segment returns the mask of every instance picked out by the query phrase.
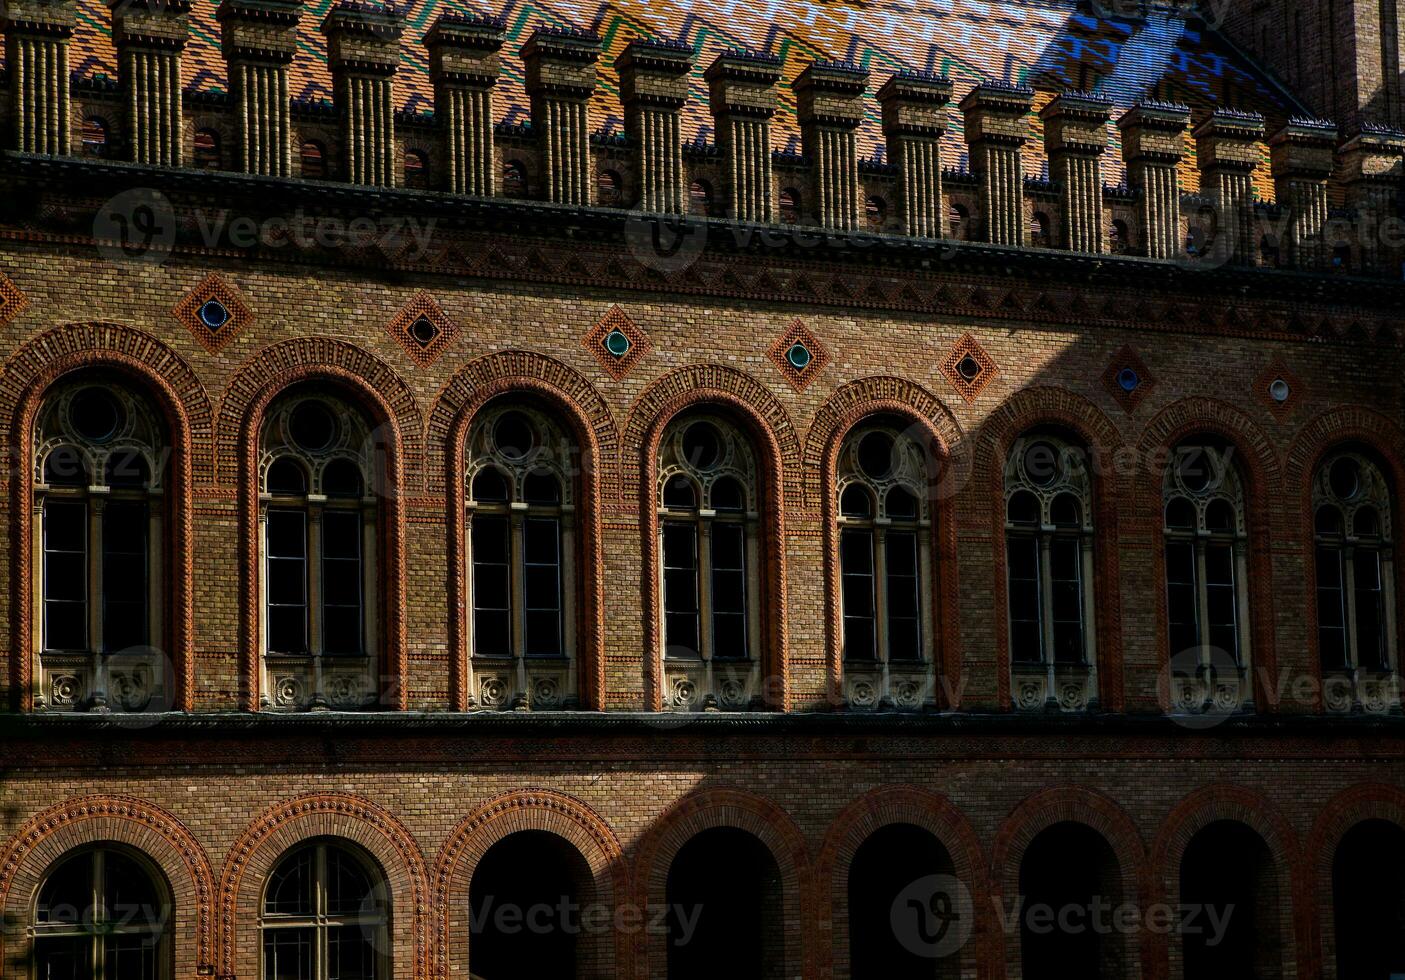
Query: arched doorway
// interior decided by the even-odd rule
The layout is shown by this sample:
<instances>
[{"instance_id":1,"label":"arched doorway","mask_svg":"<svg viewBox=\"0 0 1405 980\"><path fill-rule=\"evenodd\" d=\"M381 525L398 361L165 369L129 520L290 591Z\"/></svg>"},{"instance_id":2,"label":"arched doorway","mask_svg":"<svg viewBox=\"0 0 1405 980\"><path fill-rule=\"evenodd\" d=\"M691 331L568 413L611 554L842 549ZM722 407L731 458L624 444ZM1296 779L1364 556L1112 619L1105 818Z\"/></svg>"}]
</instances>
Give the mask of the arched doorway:
<instances>
[{"instance_id":1,"label":"arched doorway","mask_svg":"<svg viewBox=\"0 0 1405 980\"><path fill-rule=\"evenodd\" d=\"M906 907L906 902L932 898L932 889L922 887L925 880L938 876L954 877L954 864L947 850L931 832L911 824L892 824L874 831L853 854L847 887L851 980L943 980L960 976L957 949L942 945L941 924L930 921L921 906Z\"/></svg>"},{"instance_id":2,"label":"arched doorway","mask_svg":"<svg viewBox=\"0 0 1405 980\"><path fill-rule=\"evenodd\" d=\"M1355 825L1342 837L1333 859L1332 888L1338 980L1385 980L1405 973L1405 829L1385 820L1369 819Z\"/></svg>"},{"instance_id":3,"label":"arched doorway","mask_svg":"<svg viewBox=\"0 0 1405 980\"><path fill-rule=\"evenodd\" d=\"M1020 920L1022 980L1061 980L1072 977L1118 980L1131 974L1124 937L1114 929L1114 911L1124 903L1120 866L1112 849L1100 833L1082 823L1061 822L1042 830L1027 847L1020 866L1020 893L1023 897Z\"/></svg>"},{"instance_id":4,"label":"arched doorway","mask_svg":"<svg viewBox=\"0 0 1405 980\"><path fill-rule=\"evenodd\" d=\"M1183 947L1184 977L1200 980L1269 980L1282 974L1282 938L1279 926L1280 902L1288 899L1281 893L1277 866L1266 843L1253 829L1237 821L1222 820L1211 823L1196 833L1187 846L1180 864L1181 915L1180 928Z\"/></svg>"},{"instance_id":5,"label":"arched doorway","mask_svg":"<svg viewBox=\"0 0 1405 980\"><path fill-rule=\"evenodd\" d=\"M715 826L696 835L680 848L670 866L666 884L668 969L669 980L780 980L785 974L781 875L774 856L760 840L742 829Z\"/></svg>"},{"instance_id":6,"label":"arched doorway","mask_svg":"<svg viewBox=\"0 0 1405 980\"><path fill-rule=\"evenodd\" d=\"M593 899L593 882L588 864L575 848L564 839L548 831L526 830L507 835L489 848L475 868L470 885L470 974L479 980L511 980L518 977L574 978L580 973L582 911Z\"/></svg>"}]
</instances>

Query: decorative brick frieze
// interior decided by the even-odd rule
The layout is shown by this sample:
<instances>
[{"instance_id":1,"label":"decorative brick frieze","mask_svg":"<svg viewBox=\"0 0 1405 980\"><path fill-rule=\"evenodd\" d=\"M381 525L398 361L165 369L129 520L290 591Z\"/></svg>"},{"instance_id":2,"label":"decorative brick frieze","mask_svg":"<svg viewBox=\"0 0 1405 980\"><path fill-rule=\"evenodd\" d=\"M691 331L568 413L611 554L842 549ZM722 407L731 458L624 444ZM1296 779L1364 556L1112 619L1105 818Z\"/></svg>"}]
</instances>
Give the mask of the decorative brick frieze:
<instances>
[{"instance_id":1,"label":"decorative brick frieze","mask_svg":"<svg viewBox=\"0 0 1405 980\"><path fill-rule=\"evenodd\" d=\"M723 166L724 181L728 195L726 215L737 220L770 222L774 215L770 121L777 108L776 84L781 76L781 61L771 55L733 51L719 56L707 69L704 76L709 85L709 103Z\"/></svg>"},{"instance_id":2,"label":"decorative brick frieze","mask_svg":"<svg viewBox=\"0 0 1405 980\"><path fill-rule=\"evenodd\" d=\"M499 192L498 169L495 161L493 92L500 72L500 51L504 38L504 23L498 19L446 13L440 15L422 40L429 53L429 68L435 91L435 117L440 136L443 170L447 175L444 188L454 193L490 197Z\"/></svg>"},{"instance_id":3,"label":"decorative brick frieze","mask_svg":"<svg viewBox=\"0 0 1405 980\"><path fill-rule=\"evenodd\" d=\"M1025 243L1023 148L1029 134L1029 117L1034 94L1031 88L987 81L974 86L959 105L964 115L965 136L969 149L970 167L978 182L981 212L979 233L984 240L994 244L1014 246Z\"/></svg>"},{"instance_id":4,"label":"decorative brick frieze","mask_svg":"<svg viewBox=\"0 0 1405 980\"><path fill-rule=\"evenodd\" d=\"M898 171L898 208L904 234L935 239L947 235L945 205L943 201L941 141L947 127L947 106L952 94L952 83L944 77L920 72L901 72L890 77L876 93L882 109L883 130L887 143L887 155Z\"/></svg>"},{"instance_id":5,"label":"decorative brick frieze","mask_svg":"<svg viewBox=\"0 0 1405 980\"><path fill-rule=\"evenodd\" d=\"M1173 103L1144 102L1136 105L1117 121L1122 137L1122 153L1128 169L1128 184L1138 193L1142 235L1142 252L1150 258L1167 259L1179 257L1183 252L1180 223L1180 190L1178 169L1185 150L1184 139L1190 116L1188 107Z\"/></svg>"},{"instance_id":6,"label":"decorative brick frieze","mask_svg":"<svg viewBox=\"0 0 1405 980\"><path fill-rule=\"evenodd\" d=\"M1050 162L1050 175L1058 190L1062 212L1059 246L1075 251L1099 253L1105 250L1105 233L1103 211L1103 180L1101 160L1107 145L1107 124L1112 107L1112 101L1088 93L1066 92L1049 101L1039 113L1044 125L1045 142Z\"/></svg>"},{"instance_id":7,"label":"decorative brick frieze","mask_svg":"<svg viewBox=\"0 0 1405 980\"><path fill-rule=\"evenodd\" d=\"M638 189L637 207L643 211L679 214L688 212L688 188L684 173L681 111L688 98L688 80L692 67L692 48L681 43L634 39L614 62L620 77L620 95L625 111L625 128L634 147L635 182Z\"/></svg>"},{"instance_id":8,"label":"decorative brick frieze","mask_svg":"<svg viewBox=\"0 0 1405 980\"><path fill-rule=\"evenodd\" d=\"M565 29L538 28L521 48L526 74L525 81L532 107L532 127L537 139L545 198L553 202L567 204L589 204L592 200L593 171L591 162L587 106L595 89L601 40L594 34Z\"/></svg>"}]
</instances>

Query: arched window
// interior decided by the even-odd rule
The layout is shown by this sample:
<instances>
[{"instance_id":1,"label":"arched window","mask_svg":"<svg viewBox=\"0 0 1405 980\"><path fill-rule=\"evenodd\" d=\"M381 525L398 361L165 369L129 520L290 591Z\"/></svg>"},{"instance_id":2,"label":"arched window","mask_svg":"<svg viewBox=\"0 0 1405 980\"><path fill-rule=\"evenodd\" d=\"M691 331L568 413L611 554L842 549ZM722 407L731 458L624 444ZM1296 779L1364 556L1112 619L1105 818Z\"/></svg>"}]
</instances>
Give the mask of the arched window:
<instances>
[{"instance_id":1,"label":"arched window","mask_svg":"<svg viewBox=\"0 0 1405 980\"><path fill-rule=\"evenodd\" d=\"M1109 247L1112 254L1126 254L1130 247L1130 239L1128 226L1126 222L1119 219L1111 223L1109 235Z\"/></svg>"},{"instance_id":2,"label":"arched window","mask_svg":"<svg viewBox=\"0 0 1405 980\"><path fill-rule=\"evenodd\" d=\"M527 172L524 164L516 160L509 160L504 165L502 179L502 195L509 198L525 198L528 194Z\"/></svg>"},{"instance_id":3,"label":"arched window","mask_svg":"<svg viewBox=\"0 0 1405 980\"><path fill-rule=\"evenodd\" d=\"M1072 710L1086 707L1096 696L1096 667L1093 622L1093 560L1092 485L1085 451L1053 432L1035 432L1019 438L1012 448L1005 469L1005 519L1009 645L1015 682L1012 687L1018 707L1032 709L1049 704Z\"/></svg>"},{"instance_id":4,"label":"arched window","mask_svg":"<svg viewBox=\"0 0 1405 980\"><path fill-rule=\"evenodd\" d=\"M362 414L337 396L302 390L283 396L269 408L261 437L260 474L263 576L263 626L266 684L272 707L285 710L306 707L362 707L376 700L377 609L373 599L378 593L377 554L379 510L372 473L372 435Z\"/></svg>"},{"instance_id":5,"label":"arched window","mask_svg":"<svg viewBox=\"0 0 1405 980\"><path fill-rule=\"evenodd\" d=\"M867 231L877 233L883 230L887 217L887 203L881 196L872 195L867 197L865 203L865 217Z\"/></svg>"},{"instance_id":6,"label":"arched window","mask_svg":"<svg viewBox=\"0 0 1405 980\"><path fill-rule=\"evenodd\" d=\"M404 159L404 187L408 189L425 189L429 187L429 160L427 154L420 150L410 149L405 152Z\"/></svg>"},{"instance_id":7,"label":"arched window","mask_svg":"<svg viewBox=\"0 0 1405 980\"><path fill-rule=\"evenodd\" d=\"M857 707L872 707L878 704L919 707L930 693L926 667L932 660L930 587L932 561L928 493L929 479L927 455L921 445L896 425L881 419L857 427L847 435L840 449L837 472L842 647L848 700Z\"/></svg>"},{"instance_id":8,"label":"arched window","mask_svg":"<svg viewBox=\"0 0 1405 980\"><path fill-rule=\"evenodd\" d=\"M1382 676L1393 674L1396 661L1391 492L1377 463L1361 452L1347 450L1328 455L1314 476L1311 495L1314 515L1318 645L1324 677L1326 705L1335 710L1348 710L1356 703L1378 708L1379 695L1372 693Z\"/></svg>"},{"instance_id":9,"label":"arched window","mask_svg":"<svg viewBox=\"0 0 1405 980\"><path fill-rule=\"evenodd\" d=\"M713 213L713 193L711 185L704 179L691 182L689 190L689 213L698 216L706 216Z\"/></svg>"},{"instance_id":10,"label":"arched window","mask_svg":"<svg viewBox=\"0 0 1405 980\"><path fill-rule=\"evenodd\" d=\"M1190 687L1173 693L1173 701L1180 706L1198 709L1209 705L1212 697L1217 710L1237 709L1251 694L1244 683L1250 666L1245 501L1243 486L1229 446L1205 442L1180 444L1172 454L1163 479L1163 515L1169 654L1176 667L1176 681Z\"/></svg>"},{"instance_id":11,"label":"arched window","mask_svg":"<svg viewBox=\"0 0 1405 980\"><path fill-rule=\"evenodd\" d=\"M301 177L309 179L324 179L327 175L326 152L324 147L319 141L310 140L302 143L300 151Z\"/></svg>"},{"instance_id":12,"label":"arched window","mask_svg":"<svg viewBox=\"0 0 1405 980\"><path fill-rule=\"evenodd\" d=\"M195 167L203 169L222 169L221 142L218 133L212 129L200 129L195 133L193 162Z\"/></svg>"},{"instance_id":13,"label":"arched window","mask_svg":"<svg viewBox=\"0 0 1405 980\"><path fill-rule=\"evenodd\" d=\"M110 128L105 120L96 116L88 116L83 120L81 130L81 139L82 155L90 157L102 158L109 155L109 138Z\"/></svg>"},{"instance_id":14,"label":"arched window","mask_svg":"<svg viewBox=\"0 0 1405 980\"><path fill-rule=\"evenodd\" d=\"M1051 243L1049 216L1043 212L1037 211L1033 213L1030 225L1030 246L1036 248L1049 248Z\"/></svg>"},{"instance_id":15,"label":"arched window","mask_svg":"<svg viewBox=\"0 0 1405 980\"><path fill-rule=\"evenodd\" d=\"M299 846L282 857L268 878L258 922L262 938L262 975L265 980L381 980L391 975L388 951L389 898L384 876L367 856L331 840L321 839Z\"/></svg>"},{"instance_id":16,"label":"arched window","mask_svg":"<svg viewBox=\"0 0 1405 980\"><path fill-rule=\"evenodd\" d=\"M30 934L33 949L34 977L38 980L111 980L164 980L171 975L169 928L172 901L162 875L143 857L123 846L106 844L64 855L48 872L36 895Z\"/></svg>"},{"instance_id":17,"label":"arched window","mask_svg":"<svg viewBox=\"0 0 1405 980\"><path fill-rule=\"evenodd\" d=\"M948 206L948 237L954 240L966 240L969 236L969 212L962 204L953 203Z\"/></svg>"},{"instance_id":18,"label":"arched window","mask_svg":"<svg viewBox=\"0 0 1405 980\"><path fill-rule=\"evenodd\" d=\"M658 473L666 682L665 703L674 710L718 706L741 709L759 695L760 611L758 591L758 501L757 462L748 440L727 420L707 413L691 413L667 426L660 443Z\"/></svg>"},{"instance_id":19,"label":"arched window","mask_svg":"<svg viewBox=\"0 0 1405 980\"><path fill-rule=\"evenodd\" d=\"M38 534L34 568L35 621L39 623L36 704L47 709L116 708L140 711L165 694L165 672L162 668L163 485L166 439L162 425L146 401L120 385L93 376L55 387L40 408L34 433L33 458Z\"/></svg>"},{"instance_id":20,"label":"arched window","mask_svg":"<svg viewBox=\"0 0 1405 980\"><path fill-rule=\"evenodd\" d=\"M783 223L792 224L799 222L801 213L801 196L799 191L793 188L785 188L780 191L778 208L779 220Z\"/></svg>"},{"instance_id":21,"label":"arched window","mask_svg":"<svg viewBox=\"0 0 1405 980\"><path fill-rule=\"evenodd\" d=\"M622 205L622 181L620 175L616 171L608 169L601 169L597 176L597 205L604 207L617 207Z\"/></svg>"},{"instance_id":22,"label":"arched window","mask_svg":"<svg viewBox=\"0 0 1405 980\"><path fill-rule=\"evenodd\" d=\"M575 493L576 445L550 416L531 407L510 403L490 406L475 419L468 438L465 472L471 605L470 639L476 703L488 708L558 708L576 703L574 662L575 638Z\"/></svg>"}]
</instances>

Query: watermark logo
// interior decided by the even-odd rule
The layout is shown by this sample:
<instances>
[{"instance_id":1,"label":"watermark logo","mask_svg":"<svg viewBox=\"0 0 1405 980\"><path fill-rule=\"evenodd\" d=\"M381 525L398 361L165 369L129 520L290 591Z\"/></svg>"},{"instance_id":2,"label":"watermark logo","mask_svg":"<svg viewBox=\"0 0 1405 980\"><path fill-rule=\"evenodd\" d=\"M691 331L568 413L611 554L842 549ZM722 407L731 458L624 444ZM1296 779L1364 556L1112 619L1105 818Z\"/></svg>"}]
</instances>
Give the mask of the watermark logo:
<instances>
[{"instance_id":1,"label":"watermark logo","mask_svg":"<svg viewBox=\"0 0 1405 980\"><path fill-rule=\"evenodd\" d=\"M706 222L684 215L641 215L630 216L626 224L624 235L629 253L642 265L657 272L668 274L689 268L698 258L706 246L708 234Z\"/></svg>"},{"instance_id":2,"label":"watermark logo","mask_svg":"<svg viewBox=\"0 0 1405 980\"><path fill-rule=\"evenodd\" d=\"M923 877L910 884L897 895L890 909L890 923L893 933L904 948L915 955L933 959L945 958L959 951L971 937L974 926L974 908L969 890L956 878L949 875L937 874Z\"/></svg>"},{"instance_id":3,"label":"watermark logo","mask_svg":"<svg viewBox=\"0 0 1405 980\"><path fill-rule=\"evenodd\" d=\"M94 220L93 233L100 255L113 264L136 262L160 265L169 256L176 241L177 225L175 212L166 196L154 188L136 188L121 193L108 200L99 210Z\"/></svg>"}]
</instances>

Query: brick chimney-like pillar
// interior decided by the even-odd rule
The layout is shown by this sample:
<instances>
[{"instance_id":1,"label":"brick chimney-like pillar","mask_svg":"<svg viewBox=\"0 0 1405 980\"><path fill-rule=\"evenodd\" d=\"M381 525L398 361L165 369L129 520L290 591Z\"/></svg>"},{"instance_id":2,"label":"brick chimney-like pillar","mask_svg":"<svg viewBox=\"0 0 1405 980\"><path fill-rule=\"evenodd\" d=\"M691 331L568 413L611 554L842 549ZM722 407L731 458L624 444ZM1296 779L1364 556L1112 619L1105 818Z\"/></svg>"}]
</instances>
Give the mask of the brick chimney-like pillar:
<instances>
[{"instance_id":1,"label":"brick chimney-like pillar","mask_svg":"<svg viewBox=\"0 0 1405 980\"><path fill-rule=\"evenodd\" d=\"M1166 259L1179 257L1182 250L1180 227L1180 189L1178 167L1184 155L1185 133L1190 116L1188 107L1174 103L1145 102L1136 105L1119 119L1117 124L1122 134L1122 154L1127 165L1129 185L1139 193L1140 220L1145 254L1151 258Z\"/></svg>"},{"instance_id":2,"label":"brick chimney-like pillar","mask_svg":"<svg viewBox=\"0 0 1405 980\"><path fill-rule=\"evenodd\" d=\"M1264 121L1259 114L1218 108L1193 131L1197 146L1197 161L1201 175L1201 193L1212 197L1216 202L1218 222L1212 245L1215 256L1222 260L1237 263L1252 262L1256 249L1252 172L1261 160L1257 144L1264 139Z\"/></svg>"},{"instance_id":3,"label":"brick chimney-like pillar","mask_svg":"<svg viewBox=\"0 0 1405 980\"><path fill-rule=\"evenodd\" d=\"M397 158L394 136L394 107L393 79L399 65L399 41L401 33L401 16L393 7L357 0L341 0L324 19L321 29L327 38L329 63L343 134L343 143L348 179L351 183L392 187L398 184L402 161Z\"/></svg>"},{"instance_id":4,"label":"brick chimney-like pillar","mask_svg":"<svg viewBox=\"0 0 1405 980\"><path fill-rule=\"evenodd\" d=\"M181 53L187 41L190 0L108 0L112 13L113 38L118 52L119 73L126 100L127 135L132 158L139 163L179 167L183 160L183 137Z\"/></svg>"},{"instance_id":5,"label":"brick chimney-like pillar","mask_svg":"<svg viewBox=\"0 0 1405 980\"><path fill-rule=\"evenodd\" d=\"M587 107L595 88L601 41L597 35L573 31L538 29L520 50L526 66L526 87L531 99L532 124L539 143L546 199L558 203L585 205L591 202L591 167Z\"/></svg>"},{"instance_id":6,"label":"brick chimney-like pillar","mask_svg":"<svg viewBox=\"0 0 1405 980\"><path fill-rule=\"evenodd\" d=\"M728 197L728 217L748 221L769 222L773 218L770 120L776 109L775 85L781 74L780 60L771 55L731 52L718 57L705 72L718 147L722 157Z\"/></svg>"},{"instance_id":7,"label":"brick chimney-like pillar","mask_svg":"<svg viewBox=\"0 0 1405 980\"><path fill-rule=\"evenodd\" d=\"M1335 165L1335 150L1338 134L1335 124L1322 120L1293 119L1270 139L1271 163L1278 205L1290 208L1286 240L1282 244L1290 263L1300 268L1314 268L1324 264L1325 257L1321 236L1327 220L1328 204L1327 185Z\"/></svg>"},{"instance_id":8,"label":"brick chimney-like pillar","mask_svg":"<svg viewBox=\"0 0 1405 980\"><path fill-rule=\"evenodd\" d=\"M947 106L953 90L950 81L940 76L915 72L901 72L887 79L876 95L881 105L888 160L898 169L898 205L906 235L935 238L943 235L944 209L942 197L942 171L941 140L947 128Z\"/></svg>"},{"instance_id":9,"label":"brick chimney-like pillar","mask_svg":"<svg viewBox=\"0 0 1405 980\"><path fill-rule=\"evenodd\" d=\"M76 7L73 0L6 0L0 7L0 27L5 33L7 67L11 85L10 105L14 128L13 144L20 152L66 156L71 148L68 44L76 24Z\"/></svg>"},{"instance_id":10,"label":"brick chimney-like pillar","mask_svg":"<svg viewBox=\"0 0 1405 980\"><path fill-rule=\"evenodd\" d=\"M1050 161L1050 176L1058 184L1063 214L1061 247L1080 252L1099 253L1103 251L1105 236L1103 213L1101 158L1106 151L1108 119L1113 105L1109 100L1083 93L1069 92L1058 95L1045 106L1040 114L1045 126L1045 142Z\"/></svg>"},{"instance_id":11,"label":"brick chimney-like pillar","mask_svg":"<svg viewBox=\"0 0 1405 980\"><path fill-rule=\"evenodd\" d=\"M982 232L985 240L995 244L1018 245L1024 242L1024 194L1021 149L1028 136L1028 119L1033 97L1033 89L996 82L984 82L972 89L959 105L965 116L965 134L969 149L970 168L979 182Z\"/></svg>"},{"instance_id":12,"label":"brick chimney-like pillar","mask_svg":"<svg viewBox=\"0 0 1405 980\"><path fill-rule=\"evenodd\" d=\"M1362 264L1369 268L1380 268L1399 259L1399 255L1390 255L1383 246L1380 222L1396 217L1402 178L1405 173L1405 133L1383 126L1363 125L1359 132L1348 138L1339 148L1340 168L1339 178L1345 189L1346 202L1357 211Z\"/></svg>"},{"instance_id":13,"label":"brick chimney-like pillar","mask_svg":"<svg viewBox=\"0 0 1405 980\"><path fill-rule=\"evenodd\" d=\"M634 39L614 62L620 76L620 94L625 113L625 128L634 145L639 195L637 206L644 211L675 214L686 213L686 189L684 184L681 126L681 110L688 97L688 76L692 68L692 48L680 43Z\"/></svg>"},{"instance_id":14,"label":"brick chimney-like pillar","mask_svg":"<svg viewBox=\"0 0 1405 980\"><path fill-rule=\"evenodd\" d=\"M301 0L223 0L216 13L221 26L223 52L227 63L230 89L234 99L238 137L239 168L248 173L271 176L292 176L292 140L288 67L295 54Z\"/></svg>"},{"instance_id":15,"label":"brick chimney-like pillar","mask_svg":"<svg viewBox=\"0 0 1405 980\"><path fill-rule=\"evenodd\" d=\"M807 66L794 81L804 152L810 159L814 177L816 218L821 227L844 231L860 228L860 212L856 129L863 119L863 97L870 79L867 71L846 63L816 62Z\"/></svg>"},{"instance_id":16,"label":"brick chimney-like pillar","mask_svg":"<svg viewBox=\"0 0 1405 980\"><path fill-rule=\"evenodd\" d=\"M500 71L499 52L505 35L501 20L442 13L422 40L429 52L429 68L435 91L435 117L440 134L447 189L453 193L489 197L497 192L497 168L494 161L494 125L493 92Z\"/></svg>"}]
</instances>

